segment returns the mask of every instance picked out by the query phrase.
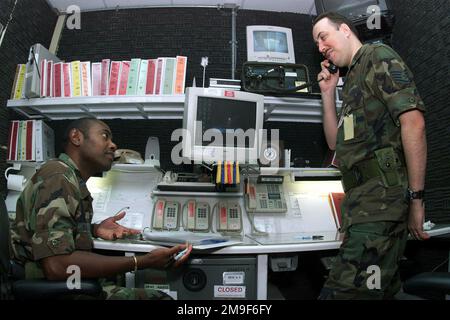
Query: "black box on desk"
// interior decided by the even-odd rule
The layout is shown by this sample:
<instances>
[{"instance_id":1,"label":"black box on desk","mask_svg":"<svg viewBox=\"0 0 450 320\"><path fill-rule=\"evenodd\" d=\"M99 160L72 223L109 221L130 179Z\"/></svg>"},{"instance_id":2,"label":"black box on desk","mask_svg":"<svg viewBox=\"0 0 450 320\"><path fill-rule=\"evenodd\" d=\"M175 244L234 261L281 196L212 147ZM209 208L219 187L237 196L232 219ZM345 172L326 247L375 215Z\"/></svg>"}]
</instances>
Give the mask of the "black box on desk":
<instances>
[{"instance_id":1,"label":"black box on desk","mask_svg":"<svg viewBox=\"0 0 450 320\"><path fill-rule=\"evenodd\" d=\"M232 90L241 90L241 82L240 80L230 79L210 78L209 81L209 87L212 88L222 88Z\"/></svg>"},{"instance_id":2,"label":"black box on desk","mask_svg":"<svg viewBox=\"0 0 450 320\"><path fill-rule=\"evenodd\" d=\"M135 284L136 288L164 288L170 291L171 296L179 300L199 300L222 299L255 300L257 297L257 260L256 256L246 255L195 255L190 257L188 261L178 268L169 270L159 270L149 269L137 271L135 275Z\"/></svg>"},{"instance_id":3,"label":"black box on desk","mask_svg":"<svg viewBox=\"0 0 450 320\"><path fill-rule=\"evenodd\" d=\"M298 91L290 90L296 87L300 86L309 82L309 75L308 68L302 64L290 64L268 63L249 61L243 64L242 73L242 89L245 91L262 94L284 94L288 93L293 94L299 93L306 94L311 92L310 87L302 89Z\"/></svg>"}]
</instances>

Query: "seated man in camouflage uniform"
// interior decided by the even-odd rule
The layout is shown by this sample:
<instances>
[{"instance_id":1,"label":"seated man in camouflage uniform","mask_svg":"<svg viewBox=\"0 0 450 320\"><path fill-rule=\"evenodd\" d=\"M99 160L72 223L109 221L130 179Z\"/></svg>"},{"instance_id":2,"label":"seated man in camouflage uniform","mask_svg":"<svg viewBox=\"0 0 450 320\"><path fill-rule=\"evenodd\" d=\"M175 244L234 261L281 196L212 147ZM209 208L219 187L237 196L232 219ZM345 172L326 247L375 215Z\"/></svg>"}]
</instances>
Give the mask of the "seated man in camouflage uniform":
<instances>
[{"instance_id":1,"label":"seated man in camouflage uniform","mask_svg":"<svg viewBox=\"0 0 450 320\"><path fill-rule=\"evenodd\" d=\"M114 158L114 151L118 148L112 141L111 131L105 123L94 118L82 118L71 123L67 129L64 139L64 153L57 159L47 161L33 177L22 193L17 203L16 219L11 228L11 236L14 259L25 268L26 278L46 278L50 280L64 280L71 274L67 274L68 266L79 266L82 278L98 278L107 277L143 268L164 268L174 254L186 248L185 244L169 248L156 249L147 254L134 257L126 256L104 256L91 252L93 245L92 236L107 240L111 240L140 232L120 226L117 221L123 218L125 213L107 219L98 224L91 224L93 212L92 205L92 198L86 186L86 181L93 175L110 169ZM145 289L132 289L110 286L104 288L104 299L164 299L171 298L161 292ZM187 254L173 266L178 266L186 260L192 248L190 247Z\"/></svg>"},{"instance_id":2,"label":"seated man in camouflage uniform","mask_svg":"<svg viewBox=\"0 0 450 320\"><path fill-rule=\"evenodd\" d=\"M326 139L330 149L335 150L340 163L345 194L342 205L344 241L319 298L326 299L382 299L391 298L401 289L397 263L403 254L409 228L412 238L423 240L429 237L423 230L424 213L423 194L427 150L423 112L425 108L415 86L411 72L393 49L383 44L362 44L353 25L344 16L329 12L321 15L314 20L313 37L320 51L326 59L321 63L322 69L318 76L323 105L323 122ZM348 67L343 93L342 109L338 120L336 113L335 89L340 73L332 74L327 69L331 61L339 67Z\"/></svg>"}]
</instances>

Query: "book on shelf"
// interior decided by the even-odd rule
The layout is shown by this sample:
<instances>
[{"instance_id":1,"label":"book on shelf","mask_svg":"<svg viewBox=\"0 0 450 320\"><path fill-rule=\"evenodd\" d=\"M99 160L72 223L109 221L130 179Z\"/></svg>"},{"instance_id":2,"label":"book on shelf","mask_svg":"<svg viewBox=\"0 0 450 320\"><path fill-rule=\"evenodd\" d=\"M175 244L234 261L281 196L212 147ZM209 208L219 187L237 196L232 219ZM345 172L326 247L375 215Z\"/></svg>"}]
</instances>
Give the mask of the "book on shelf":
<instances>
[{"instance_id":1,"label":"book on shelf","mask_svg":"<svg viewBox=\"0 0 450 320\"><path fill-rule=\"evenodd\" d=\"M126 91L126 95L136 95L137 91L137 87L139 78L139 72L140 68L141 60L140 58L133 58L130 63L130 67Z\"/></svg>"},{"instance_id":2,"label":"book on shelf","mask_svg":"<svg viewBox=\"0 0 450 320\"><path fill-rule=\"evenodd\" d=\"M187 65L187 57L185 56L177 56L176 59L176 70L175 83L174 94L184 94L185 86L186 71Z\"/></svg>"},{"instance_id":3,"label":"book on shelf","mask_svg":"<svg viewBox=\"0 0 450 320\"><path fill-rule=\"evenodd\" d=\"M46 82L47 84L46 78L47 74L46 70L47 70L46 66L47 64L46 59L42 59L40 63L39 69L40 81L40 97L45 97L46 95L47 90L46 89Z\"/></svg>"},{"instance_id":4,"label":"book on shelf","mask_svg":"<svg viewBox=\"0 0 450 320\"><path fill-rule=\"evenodd\" d=\"M34 125L34 121L32 120L27 120L26 123L26 136L25 151L25 155L24 160L29 161L35 161L36 157L35 156L35 142Z\"/></svg>"},{"instance_id":5,"label":"book on shelf","mask_svg":"<svg viewBox=\"0 0 450 320\"><path fill-rule=\"evenodd\" d=\"M147 78L146 89L145 94L151 94L151 95L155 94L155 85L156 75L157 63L157 59L149 59L148 61Z\"/></svg>"},{"instance_id":6,"label":"book on shelf","mask_svg":"<svg viewBox=\"0 0 450 320\"><path fill-rule=\"evenodd\" d=\"M117 95L118 93L119 83L121 71L121 67L122 63L119 61L112 61L111 64L109 80L108 93L108 95Z\"/></svg>"},{"instance_id":7,"label":"book on shelf","mask_svg":"<svg viewBox=\"0 0 450 320\"><path fill-rule=\"evenodd\" d=\"M163 71L162 82L162 94L169 95L173 94L174 92L174 83L176 68L176 58L174 58L166 57Z\"/></svg>"},{"instance_id":8,"label":"book on shelf","mask_svg":"<svg viewBox=\"0 0 450 320\"><path fill-rule=\"evenodd\" d=\"M72 90L72 97L80 97L81 95L81 81L80 66L80 62L78 59L77 61L73 61L70 63L71 67L72 85L71 92Z\"/></svg>"},{"instance_id":9,"label":"book on shelf","mask_svg":"<svg viewBox=\"0 0 450 320\"><path fill-rule=\"evenodd\" d=\"M90 69L91 71L90 61L84 61L80 63L81 75L81 95L84 96L90 96L92 95L91 88L91 74Z\"/></svg>"},{"instance_id":10,"label":"book on shelf","mask_svg":"<svg viewBox=\"0 0 450 320\"><path fill-rule=\"evenodd\" d=\"M10 161L16 161L17 159L17 145L19 121L17 120L13 120L15 121L11 121L10 125L8 143L8 155L7 160Z\"/></svg>"},{"instance_id":11,"label":"book on shelf","mask_svg":"<svg viewBox=\"0 0 450 320\"><path fill-rule=\"evenodd\" d=\"M129 61L112 61L108 59L104 59L100 62L82 61L76 60L71 62L55 61L44 59L39 60L40 79L38 85L40 89L40 97L78 97L108 95L163 95L184 94L187 63L187 57L183 56L175 57L162 57L151 59L134 58ZM13 86L11 90L11 99L20 99L24 97L27 65L19 64L16 68Z\"/></svg>"},{"instance_id":12,"label":"book on shelf","mask_svg":"<svg viewBox=\"0 0 450 320\"><path fill-rule=\"evenodd\" d=\"M22 121L16 120L12 120L10 126L8 144L8 154L7 161L45 161L55 156L54 149L54 131L46 124L41 120L26 120Z\"/></svg>"},{"instance_id":13,"label":"book on shelf","mask_svg":"<svg viewBox=\"0 0 450 320\"><path fill-rule=\"evenodd\" d=\"M18 154L17 157L20 161L24 161L25 160L26 140L26 121L20 121L19 126L18 146L17 150Z\"/></svg>"},{"instance_id":14,"label":"book on shelf","mask_svg":"<svg viewBox=\"0 0 450 320\"><path fill-rule=\"evenodd\" d=\"M63 71L62 70L62 64L63 63L59 62L58 63L54 63L53 68L53 96L56 97L62 97L62 85L63 87L62 75Z\"/></svg>"},{"instance_id":15,"label":"book on shelf","mask_svg":"<svg viewBox=\"0 0 450 320\"><path fill-rule=\"evenodd\" d=\"M17 66L12 89L11 94L11 99L22 99L24 94L25 77L26 71L26 64L18 64Z\"/></svg>"},{"instance_id":16,"label":"book on shelf","mask_svg":"<svg viewBox=\"0 0 450 320\"><path fill-rule=\"evenodd\" d=\"M110 72L110 59L103 59L101 63L101 84L100 95L108 95L108 86L110 82L109 80Z\"/></svg>"},{"instance_id":17,"label":"book on shelf","mask_svg":"<svg viewBox=\"0 0 450 320\"><path fill-rule=\"evenodd\" d=\"M343 200L345 196L345 193L341 192L330 192L329 195L329 200L333 215L333 217L335 221L337 229L340 229L342 225L342 218L341 207Z\"/></svg>"},{"instance_id":18,"label":"book on shelf","mask_svg":"<svg viewBox=\"0 0 450 320\"><path fill-rule=\"evenodd\" d=\"M155 85L154 94L159 95L157 94L161 94L162 75L164 67L164 58L158 58L157 61L156 66Z\"/></svg>"},{"instance_id":19,"label":"book on shelf","mask_svg":"<svg viewBox=\"0 0 450 320\"><path fill-rule=\"evenodd\" d=\"M63 63L62 66L63 73L62 86L62 96L65 97L70 97L72 96L72 92L71 87L72 87L71 80L71 64L69 63Z\"/></svg>"},{"instance_id":20,"label":"book on shelf","mask_svg":"<svg viewBox=\"0 0 450 320\"><path fill-rule=\"evenodd\" d=\"M121 64L121 69L119 83L118 94L121 95L126 95L128 82L129 75L130 69L130 61L122 61Z\"/></svg>"},{"instance_id":21,"label":"book on shelf","mask_svg":"<svg viewBox=\"0 0 450 320\"><path fill-rule=\"evenodd\" d=\"M52 97L53 95L52 81L53 75L52 77L53 71L53 61L49 60L46 60L46 69L45 71L46 75L45 79L46 83L46 97Z\"/></svg>"},{"instance_id":22,"label":"book on shelf","mask_svg":"<svg viewBox=\"0 0 450 320\"><path fill-rule=\"evenodd\" d=\"M45 161L55 157L54 145L55 141L53 129L48 126L44 121L40 120L33 120L35 128L34 132L36 141L36 161Z\"/></svg>"},{"instance_id":23,"label":"book on shelf","mask_svg":"<svg viewBox=\"0 0 450 320\"><path fill-rule=\"evenodd\" d=\"M18 79L20 72L20 64L17 64L12 87L10 97L10 99L15 99L15 92Z\"/></svg>"},{"instance_id":24,"label":"book on shelf","mask_svg":"<svg viewBox=\"0 0 450 320\"><path fill-rule=\"evenodd\" d=\"M92 87L91 91L93 96L97 96L101 95L101 88L102 68L102 63L100 62L99 62L92 63L92 67L91 65L92 70L91 75L92 83Z\"/></svg>"},{"instance_id":25,"label":"book on shelf","mask_svg":"<svg viewBox=\"0 0 450 320\"><path fill-rule=\"evenodd\" d=\"M147 75L149 59L142 59L140 63L139 71L138 76L137 87L136 94L139 95L145 95L147 80Z\"/></svg>"}]
</instances>

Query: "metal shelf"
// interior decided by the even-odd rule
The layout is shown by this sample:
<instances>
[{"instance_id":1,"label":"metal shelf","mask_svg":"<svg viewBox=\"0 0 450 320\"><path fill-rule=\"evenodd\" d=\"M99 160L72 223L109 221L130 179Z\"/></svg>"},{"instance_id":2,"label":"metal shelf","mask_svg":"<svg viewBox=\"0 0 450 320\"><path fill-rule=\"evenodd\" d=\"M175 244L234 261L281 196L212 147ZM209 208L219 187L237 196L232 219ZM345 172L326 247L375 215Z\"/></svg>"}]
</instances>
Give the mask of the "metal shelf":
<instances>
[{"instance_id":1,"label":"metal shelf","mask_svg":"<svg viewBox=\"0 0 450 320\"><path fill-rule=\"evenodd\" d=\"M46 118L52 120L74 119L86 116L93 116L100 119L183 119L185 95L172 95L146 96L103 96L56 98L43 98L12 100L8 100L7 107L12 109L30 119L37 119ZM305 122L322 123L322 113L321 100L312 98L282 97L265 96L265 121ZM340 101L336 106L340 109Z\"/></svg>"},{"instance_id":2,"label":"metal shelf","mask_svg":"<svg viewBox=\"0 0 450 320\"><path fill-rule=\"evenodd\" d=\"M336 168L298 168L292 167L288 168L266 167L261 167L260 169L262 175L267 174L265 175L276 174L291 174L297 177L341 177L341 172Z\"/></svg>"},{"instance_id":3,"label":"metal shelf","mask_svg":"<svg viewBox=\"0 0 450 320\"><path fill-rule=\"evenodd\" d=\"M104 96L57 98L43 98L12 100L8 100L7 107L11 108L29 118L47 118L51 120L73 119L85 116L92 116L102 119L112 119L116 118L127 119L182 119L184 108L184 95L165 95L163 96Z\"/></svg>"}]
</instances>

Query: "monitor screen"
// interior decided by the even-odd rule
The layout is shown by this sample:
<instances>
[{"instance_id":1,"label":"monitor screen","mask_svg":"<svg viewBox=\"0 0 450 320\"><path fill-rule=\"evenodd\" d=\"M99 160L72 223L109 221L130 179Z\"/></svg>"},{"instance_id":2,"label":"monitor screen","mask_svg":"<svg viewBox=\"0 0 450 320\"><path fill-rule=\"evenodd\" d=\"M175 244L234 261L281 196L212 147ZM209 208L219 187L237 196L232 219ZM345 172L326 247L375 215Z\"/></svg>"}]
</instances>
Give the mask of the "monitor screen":
<instances>
[{"instance_id":1,"label":"monitor screen","mask_svg":"<svg viewBox=\"0 0 450 320\"><path fill-rule=\"evenodd\" d=\"M285 63L295 63L295 55L293 43L292 30L288 28L264 25L254 25L250 26L247 26L247 60L250 61L266 62Z\"/></svg>"},{"instance_id":2,"label":"monitor screen","mask_svg":"<svg viewBox=\"0 0 450 320\"><path fill-rule=\"evenodd\" d=\"M209 142L202 139L202 138L207 130L217 130L222 136L222 146L226 146L228 142L226 138L227 130L231 135L235 129L242 129L244 132L250 129L254 129L256 121L256 113L257 103L254 101L247 101L228 99L207 97L199 96L197 102L197 113L196 120L202 122L202 132L197 134L195 144L205 146L209 144ZM232 147L253 147L255 141L250 141L251 139L247 137L241 141L234 139Z\"/></svg>"},{"instance_id":3,"label":"monitor screen","mask_svg":"<svg viewBox=\"0 0 450 320\"><path fill-rule=\"evenodd\" d=\"M282 32L270 31L254 31L254 50L258 52L273 52L288 53L287 41L287 37L286 33Z\"/></svg>"},{"instance_id":4,"label":"monitor screen","mask_svg":"<svg viewBox=\"0 0 450 320\"><path fill-rule=\"evenodd\" d=\"M246 92L228 90L220 88L187 88L186 93L183 121L183 127L184 131L182 155L191 160L204 162L237 161L244 163L256 163L261 142L260 134L262 134L264 107L264 96Z\"/></svg>"}]
</instances>

